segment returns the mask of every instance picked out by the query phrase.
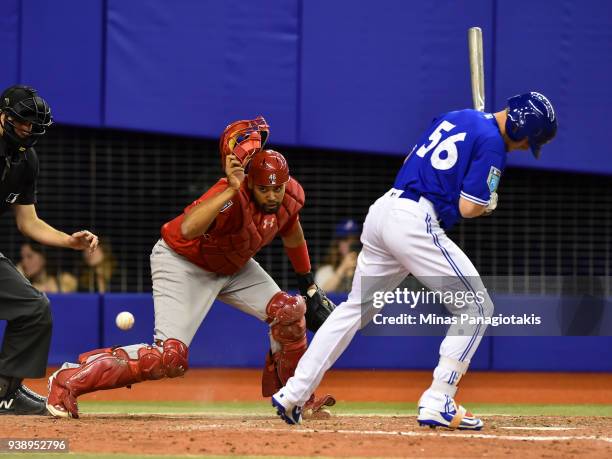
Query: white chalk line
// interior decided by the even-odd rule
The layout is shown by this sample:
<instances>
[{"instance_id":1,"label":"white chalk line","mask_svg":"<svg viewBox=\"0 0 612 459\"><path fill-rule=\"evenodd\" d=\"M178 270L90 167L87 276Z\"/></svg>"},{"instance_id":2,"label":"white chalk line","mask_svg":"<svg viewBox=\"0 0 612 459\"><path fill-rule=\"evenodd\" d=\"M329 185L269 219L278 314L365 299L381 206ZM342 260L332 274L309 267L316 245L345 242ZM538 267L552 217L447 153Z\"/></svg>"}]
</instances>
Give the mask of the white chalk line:
<instances>
[{"instance_id":1,"label":"white chalk line","mask_svg":"<svg viewBox=\"0 0 612 459\"><path fill-rule=\"evenodd\" d=\"M581 428L573 427L554 426L540 427L529 427L507 426L500 426L499 429L516 430L525 430L548 431L558 431L573 430L577 430Z\"/></svg>"},{"instance_id":2,"label":"white chalk line","mask_svg":"<svg viewBox=\"0 0 612 459\"><path fill-rule=\"evenodd\" d=\"M293 433L297 434L312 433L324 433L354 435L365 435L420 437L442 437L461 438L484 439L512 441L569 441L573 440L592 441L600 441L608 443L612 443L612 437L594 436L547 436L501 435L460 432L453 433L440 431L436 432L394 431L366 430L328 429L315 429L299 427L295 428L273 428L240 426L239 430L243 431L277 433ZM206 425L179 426L167 428L169 430L214 430L222 428L236 428L236 426L229 426L221 424L210 424Z\"/></svg>"},{"instance_id":3,"label":"white chalk line","mask_svg":"<svg viewBox=\"0 0 612 459\"><path fill-rule=\"evenodd\" d=\"M248 415L243 412L238 413L236 412L210 411L199 411L170 413L166 412L134 412L98 411L81 413L85 416L94 416L98 415L123 417L127 416L138 417L148 417L152 416L159 417L183 417L206 416L217 417L238 418L269 417L275 416L271 410L268 412L254 412ZM383 418L416 418L416 414L382 413L338 413L332 412L332 419L337 417L344 418L353 417L374 418L378 417ZM520 415L496 413L483 413L479 412L478 417L521 417ZM548 415L538 415L538 417L542 417L559 416L557 415Z\"/></svg>"}]
</instances>

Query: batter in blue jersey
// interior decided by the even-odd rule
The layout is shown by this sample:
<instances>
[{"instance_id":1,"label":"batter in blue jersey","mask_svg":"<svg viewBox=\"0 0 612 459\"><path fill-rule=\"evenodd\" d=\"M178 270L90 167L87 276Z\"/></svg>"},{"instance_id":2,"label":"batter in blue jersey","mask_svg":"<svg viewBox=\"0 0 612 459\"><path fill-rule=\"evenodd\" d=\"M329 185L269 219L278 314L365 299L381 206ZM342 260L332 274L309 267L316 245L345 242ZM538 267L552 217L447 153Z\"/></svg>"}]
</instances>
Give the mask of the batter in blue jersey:
<instances>
[{"instance_id":1,"label":"batter in blue jersey","mask_svg":"<svg viewBox=\"0 0 612 459\"><path fill-rule=\"evenodd\" d=\"M481 206L489 206L491 194L496 191L506 160L506 147L494 115L472 110L462 110L447 113L435 119L431 126L417 143L401 168L395 181L394 188L404 190L407 196L423 196L431 202L436 210L443 228L447 229L453 226L460 218L460 198Z\"/></svg>"},{"instance_id":2,"label":"batter in blue jersey","mask_svg":"<svg viewBox=\"0 0 612 459\"><path fill-rule=\"evenodd\" d=\"M553 107L547 98L535 91L510 98L505 109L492 114L469 110L449 112L436 118L414 147L399 172L393 187L370 207L361 236L363 247L359 255L351 291L347 300L336 308L315 335L310 347L302 357L294 374L283 388L272 397L272 403L283 420L291 424L301 422L301 408L319 384L324 374L347 347L358 329L369 322L379 310L374 307L374 297L394 290L409 273L434 293L454 294L451 298L472 299L445 304L456 316L464 314L474 322L468 327L461 323L451 325L440 347L440 358L434 370L432 382L419 399L417 420L421 425L479 431L485 423L454 402L459 381L466 372L495 308L476 269L465 253L444 233L462 217L473 218L492 213L497 205L497 190L509 150L531 149L537 159L541 147L556 135L557 123Z\"/></svg>"}]
</instances>

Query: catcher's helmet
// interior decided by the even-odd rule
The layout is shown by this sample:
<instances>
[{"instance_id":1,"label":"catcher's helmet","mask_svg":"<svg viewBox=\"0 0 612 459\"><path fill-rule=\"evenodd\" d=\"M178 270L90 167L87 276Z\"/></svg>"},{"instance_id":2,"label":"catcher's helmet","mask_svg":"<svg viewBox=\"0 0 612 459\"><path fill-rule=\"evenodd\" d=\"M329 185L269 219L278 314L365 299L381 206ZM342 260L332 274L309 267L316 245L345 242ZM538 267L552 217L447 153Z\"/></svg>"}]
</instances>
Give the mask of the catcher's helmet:
<instances>
[{"instance_id":1,"label":"catcher's helmet","mask_svg":"<svg viewBox=\"0 0 612 459\"><path fill-rule=\"evenodd\" d=\"M524 94L513 96L508 101L508 114L505 127L507 135L513 140L519 141L526 137L528 137L531 150L535 157L539 158L542 146L554 138L557 131L557 122L554 110L549 100L543 95L537 92L530 92Z\"/></svg>"},{"instance_id":2,"label":"catcher's helmet","mask_svg":"<svg viewBox=\"0 0 612 459\"><path fill-rule=\"evenodd\" d=\"M44 99L37 95L37 91L32 87L20 85L16 85L8 88L4 91L0 97L0 111L6 115L3 127L5 138L10 142L23 149L31 147L46 133L46 129L53 124L50 107ZM31 130L28 136L20 137L15 130L15 121L22 123L31 123Z\"/></svg>"},{"instance_id":3,"label":"catcher's helmet","mask_svg":"<svg viewBox=\"0 0 612 459\"><path fill-rule=\"evenodd\" d=\"M287 183L290 178L288 165L286 159L279 152L272 150L263 150L253 156L247 172L249 180L252 184L262 186L278 186Z\"/></svg>"},{"instance_id":4,"label":"catcher's helmet","mask_svg":"<svg viewBox=\"0 0 612 459\"><path fill-rule=\"evenodd\" d=\"M252 120L242 120L234 122L227 126L221 136L219 147L221 155L222 168L225 168L225 159L227 155L234 154L245 168L253 155L260 151L265 145L269 136L269 127L262 115L258 117Z\"/></svg>"}]
</instances>

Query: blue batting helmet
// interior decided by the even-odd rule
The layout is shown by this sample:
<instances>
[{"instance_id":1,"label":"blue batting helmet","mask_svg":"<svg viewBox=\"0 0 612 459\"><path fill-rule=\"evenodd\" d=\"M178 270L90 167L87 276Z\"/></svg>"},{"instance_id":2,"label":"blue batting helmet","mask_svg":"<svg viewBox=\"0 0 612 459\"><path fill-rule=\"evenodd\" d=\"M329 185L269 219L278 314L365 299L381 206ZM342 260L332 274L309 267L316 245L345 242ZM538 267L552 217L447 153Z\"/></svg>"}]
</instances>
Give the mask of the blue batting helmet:
<instances>
[{"instance_id":1,"label":"blue batting helmet","mask_svg":"<svg viewBox=\"0 0 612 459\"><path fill-rule=\"evenodd\" d=\"M535 157L539 158L542 145L550 141L555 137L557 130L557 122L554 110L549 100L543 95L537 92L531 92L515 96L508 99L508 114L505 127L507 135L513 140L519 141L528 136L530 147Z\"/></svg>"}]
</instances>

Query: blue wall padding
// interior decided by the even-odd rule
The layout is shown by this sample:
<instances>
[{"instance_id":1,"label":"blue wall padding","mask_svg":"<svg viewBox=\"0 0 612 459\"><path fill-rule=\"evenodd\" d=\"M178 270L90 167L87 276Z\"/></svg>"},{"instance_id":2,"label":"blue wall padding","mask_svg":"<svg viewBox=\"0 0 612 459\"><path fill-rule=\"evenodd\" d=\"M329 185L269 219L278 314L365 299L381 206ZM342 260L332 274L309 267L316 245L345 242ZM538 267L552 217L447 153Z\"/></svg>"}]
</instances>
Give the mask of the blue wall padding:
<instances>
[{"instance_id":1,"label":"blue wall padding","mask_svg":"<svg viewBox=\"0 0 612 459\"><path fill-rule=\"evenodd\" d=\"M190 363L195 366L222 367L230 366L245 367L263 367L265 356L270 344L267 325L256 318L235 309L220 302L215 302L208 316L194 338L190 351Z\"/></svg>"},{"instance_id":2,"label":"blue wall padding","mask_svg":"<svg viewBox=\"0 0 612 459\"><path fill-rule=\"evenodd\" d=\"M420 134L439 113L471 106L467 37L467 28L480 24L484 31L487 72L492 66L491 46L493 17L491 1L456 2L450 1L408 2L401 0L384 0L376 3L345 0L331 2L324 0L304 1L301 76L301 118L300 143L311 146L386 153L407 154Z\"/></svg>"},{"instance_id":3,"label":"blue wall padding","mask_svg":"<svg viewBox=\"0 0 612 459\"><path fill-rule=\"evenodd\" d=\"M492 370L554 371L612 371L612 337L594 337L590 336L582 337L495 337L493 349Z\"/></svg>"},{"instance_id":4,"label":"blue wall padding","mask_svg":"<svg viewBox=\"0 0 612 459\"><path fill-rule=\"evenodd\" d=\"M56 1L40 0L23 1L22 14L21 81L36 88L51 106L53 115L57 122L90 126L100 126L102 122L102 114L103 50L103 0L60 0Z\"/></svg>"},{"instance_id":5,"label":"blue wall padding","mask_svg":"<svg viewBox=\"0 0 612 459\"><path fill-rule=\"evenodd\" d=\"M609 149L609 130L606 126L609 110L612 103L612 86L609 81L612 67L612 3L605 0L592 0L577 2L572 0L544 1L517 0L510 2L498 1L496 44L496 74L495 100L500 108L508 96L534 89L541 91L549 97L556 108L559 125L559 132L554 142L544 148L541 160L537 162L532 159L530 153L512 153L508 164L574 171L591 171L612 173L612 156Z\"/></svg>"},{"instance_id":6,"label":"blue wall padding","mask_svg":"<svg viewBox=\"0 0 612 459\"><path fill-rule=\"evenodd\" d=\"M19 81L19 34L20 12L20 0L4 0L2 3L2 11L0 15L0 56L2 56L2 67L0 73L0 91L9 86L15 84Z\"/></svg>"},{"instance_id":7,"label":"blue wall padding","mask_svg":"<svg viewBox=\"0 0 612 459\"><path fill-rule=\"evenodd\" d=\"M66 361L75 361L80 353L101 347L152 342L154 318L152 297L148 294L73 294L69 295L50 295L54 322L53 338L49 360L50 365L58 365ZM486 336L472 360L471 368L481 370L546 371L612 371L612 337L490 337ZM190 347L190 364L194 367L261 367L269 344L267 324L220 302L216 302L195 337ZM364 336L359 333L335 365L338 368L431 369L437 364L439 345L443 337L390 337ZM128 331L121 331L115 325L116 314L125 310L132 312L136 319L134 327ZM331 295L332 299L339 303L343 297ZM0 322L0 338L3 334L4 322ZM551 297L551 301L558 302L557 298Z\"/></svg>"},{"instance_id":8,"label":"blue wall padding","mask_svg":"<svg viewBox=\"0 0 612 459\"><path fill-rule=\"evenodd\" d=\"M267 325L257 319L219 302L215 302L191 344L189 359L192 366L256 366L263 363L269 344ZM154 326L154 313L152 296L139 294L106 294L103 313L104 346L124 345L153 342ZM128 331L119 330L115 324L115 316L122 311L131 311L136 318L134 327Z\"/></svg>"},{"instance_id":9,"label":"blue wall padding","mask_svg":"<svg viewBox=\"0 0 612 459\"><path fill-rule=\"evenodd\" d=\"M273 127L274 142L296 143L296 121L298 58L298 1L270 0L262 2L199 0L168 2L164 0L132 1L108 0L108 23L106 99L106 121L108 126L217 137L229 122L238 119L253 118L258 114L264 114Z\"/></svg>"},{"instance_id":10,"label":"blue wall padding","mask_svg":"<svg viewBox=\"0 0 612 459\"><path fill-rule=\"evenodd\" d=\"M153 343L154 315L152 295L136 294L105 294L102 309L103 325L102 323L103 336L102 347L119 346L132 344L145 343ZM135 322L133 328L127 331L120 330L115 323L115 319L118 313L123 311L129 311L135 316Z\"/></svg>"},{"instance_id":11,"label":"blue wall padding","mask_svg":"<svg viewBox=\"0 0 612 459\"><path fill-rule=\"evenodd\" d=\"M49 365L60 365L66 361L75 362L79 354L99 347L102 339L100 332L100 312L102 297L96 294L72 294L68 295L56 294L49 294L53 319L53 330L49 360Z\"/></svg>"},{"instance_id":12,"label":"blue wall padding","mask_svg":"<svg viewBox=\"0 0 612 459\"><path fill-rule=\"evenodd\" d=\"M607 110L612 104L612 88L608 80L612 67L612 2L605 0L514 1L476 0L468 2L383 0L373 3L344 0L266 0L262 2L201 0L170 2L163 0L57 0L5 0L0 21L0 52L4 59L0 82L3 87L18 81L35 85L50 102L57 122L217 138L228 122L264 114L272 126L271 144L300 146L403 155L411 149L418 136L438 113L471 106L467 44L467 27L480 26L484 33L487 111L502 110L509 95L536 89L548 95L556 107L560 125L559 137L545 148L541 162L524 152L511 154L509 164L529 167L612 174L612 158L607 147Z\"/></svg>"}]
</instances>

